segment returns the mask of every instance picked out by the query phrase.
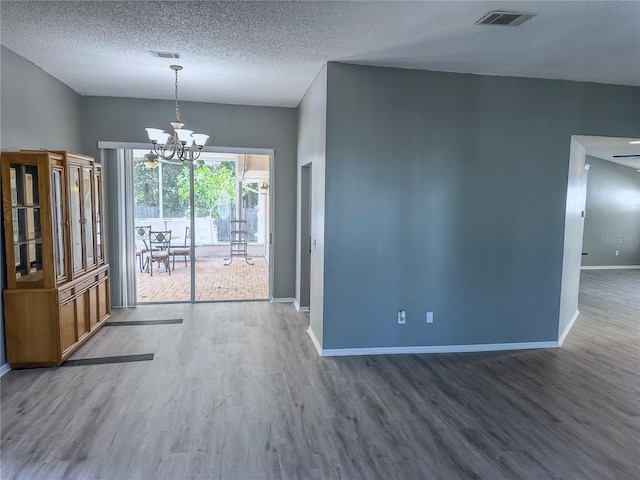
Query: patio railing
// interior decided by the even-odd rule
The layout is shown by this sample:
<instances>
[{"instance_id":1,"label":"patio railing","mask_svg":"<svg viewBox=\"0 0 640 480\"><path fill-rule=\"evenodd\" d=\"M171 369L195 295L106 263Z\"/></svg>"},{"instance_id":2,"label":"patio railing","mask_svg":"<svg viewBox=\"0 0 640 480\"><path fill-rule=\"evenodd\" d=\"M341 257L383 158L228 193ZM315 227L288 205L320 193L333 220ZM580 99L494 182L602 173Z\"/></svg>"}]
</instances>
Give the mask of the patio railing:
<instances>
[{"instance_id":1,"label":"patio railing","mask_svg":"<svg viewBox=\"0 0 640 480\"><path fill-rule=\"evenodd\" d=\"M172 244L176 245L184 243L185 228L190 225L190 218L168 218L160 219L157 215L160 209L154 206L142 207L136 206L135 211L136 215L135 220L136 225L151 225L152 229L163 230L171 230L173 234ZM205 245L230 242L230 220L235 219L235 210L232 210L230 217L226 219L195 218L195 233L194 237L196 245ZM258 242L259 235L258 228L258 212L253 208L247 208L245 211L248 229L248 243L254 243Z\"/></svg>"}]
</instances>

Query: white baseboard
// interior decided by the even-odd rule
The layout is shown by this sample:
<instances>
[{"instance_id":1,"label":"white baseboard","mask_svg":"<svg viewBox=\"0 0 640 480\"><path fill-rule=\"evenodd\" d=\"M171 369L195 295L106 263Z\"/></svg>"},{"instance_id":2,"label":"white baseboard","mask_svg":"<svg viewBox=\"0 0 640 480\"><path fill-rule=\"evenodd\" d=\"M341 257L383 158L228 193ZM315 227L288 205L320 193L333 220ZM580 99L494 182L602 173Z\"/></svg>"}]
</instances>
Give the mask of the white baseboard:
<instances>
[{"instance_id":1,"label":"white baseboard","mask_svg":"<svg viewBox=\"0 0 640 480\"><path fill-rule=\"evenodd\" d=\"M320 356L323 356L323 352L322 347L321 345L311 328L309 327L307 331L317 351Z\"/></svg>"},{"instance_id":2,"label":"white baseboard","mask_svg":"<svg viewBox=\"0 0 640 480\"><path fill-rule=\"evenodd\" d=\"M297 299L294 299L294 303L293 301L294 306L298 312L308 312L310 311L309 307L301 307L299 304Z\"/></svg>"},{"instance_id":3,"label":"white baseboard","mask_svg":"<svg viewBox=\"0 0 640 480\"><path fill-rule=\"evenodd\" d=\"M7 362L0 367L0 377L11 371L11 368Z\"/></svg>"},{"instance_id":4,"label":"white baseboard","mask_svg":"<svg viewBox=\"0 0 640 480\"><path fill-rule=\"evenodd\" d=\"M295 298L291 297L283 297L281 298L273 298L272 297L271 302L276 303L293 303L295 300Z\"/></svg>"},{"instance_id":5,"label":"white baseboard","mask_svg":"<svg viewBox=\"0 0 640 480\"><path fill-rule=\"evenodd\" d=\"M464 353L498 351L515 350L556 348L560 346L557 341L549 341L545 342L531 342L488 344L454 345L438 346L418 346L396 347L353 348L341 349L320 349L319 343L315 345L321 356L343 356L366 355L418 354L447 353ZM309 334L314 338L310 329Z\"/></svg>"},{"instance_id":6,"label":"white baseboard","mask_svg":"<svg viewBox=\"0 0 640 480\"><path fill-rule=\"evenodd\" d=\"M558 346L562 346L563 342L573 326L579 315L579 309L578 311L577 309L572 318L565 328L564 330L560 335L558 341Z\"/></svg>"},{"instance_id":7,"label":"white baseboard","mask_svg":"<svg viewBox=\"0 0 640 480\"><path fill-rule=\"evenodd\" d=\"M583 270L608 270L631 269L640 269L640 265L616 265L612 266L581 266L580 269Z\"/></svg>"}]
</instances>

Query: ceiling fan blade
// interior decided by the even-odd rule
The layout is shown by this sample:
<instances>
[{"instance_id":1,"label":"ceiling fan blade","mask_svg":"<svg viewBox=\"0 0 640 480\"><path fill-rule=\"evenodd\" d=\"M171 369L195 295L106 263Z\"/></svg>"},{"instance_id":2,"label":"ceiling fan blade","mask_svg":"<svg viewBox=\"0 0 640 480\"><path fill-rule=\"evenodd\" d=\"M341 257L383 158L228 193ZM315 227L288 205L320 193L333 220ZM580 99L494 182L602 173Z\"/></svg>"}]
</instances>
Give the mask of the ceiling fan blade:
<instances>
[{"instance_id":1,"label":"ceiling fan blade","mask_svg":"<svg viewBox=\"0 0 640 480\"><path fill-rule=\"evenodd\" d=\"M634 155L613 155L613 158L640 158L640 154L636 154Z\"/></svg>"}]
</instances>

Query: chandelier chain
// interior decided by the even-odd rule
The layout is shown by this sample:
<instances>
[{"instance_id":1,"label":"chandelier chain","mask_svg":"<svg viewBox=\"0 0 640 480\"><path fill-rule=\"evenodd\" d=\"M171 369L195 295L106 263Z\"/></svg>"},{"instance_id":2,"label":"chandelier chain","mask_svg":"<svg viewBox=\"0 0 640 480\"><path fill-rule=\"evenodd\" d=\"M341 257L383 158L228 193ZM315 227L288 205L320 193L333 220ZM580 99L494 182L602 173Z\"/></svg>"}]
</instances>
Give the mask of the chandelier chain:
<instances>
[{"instance_id":1,"label":"chandelier chain","mask_svg":"<svg viewBox=\"0 0 640 480\"><path fill-rule=\"evenodd\" d=\"M176 104L175 108L176 112L176 122L180 122L178 103L178 70L175 70L175 92Z\"/></svg>"}]
</instances>

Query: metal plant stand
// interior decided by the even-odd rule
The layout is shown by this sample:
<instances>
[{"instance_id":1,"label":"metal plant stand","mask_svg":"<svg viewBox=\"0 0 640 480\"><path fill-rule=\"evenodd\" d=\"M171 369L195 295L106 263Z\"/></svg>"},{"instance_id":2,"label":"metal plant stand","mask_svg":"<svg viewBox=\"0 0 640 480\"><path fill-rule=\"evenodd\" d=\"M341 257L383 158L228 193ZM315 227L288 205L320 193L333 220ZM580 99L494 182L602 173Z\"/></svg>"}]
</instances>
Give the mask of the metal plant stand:
<instances>
[{"instance_id":1,"label":"metal plant stand","mask_svg":"<svg viewBox=\"0 0 640 480\"><path fill-rule=\"evenodd\" d=\"M252 265L255 263L250 262L251 258L248 256L247 237L247 220L230 220L231 228L230 235L231 239L230 244L230 256L224 259L230 261L224 265L226 266L231 265L234 257L244 257L246 263Z\"/></svg>"}]
</instances>

